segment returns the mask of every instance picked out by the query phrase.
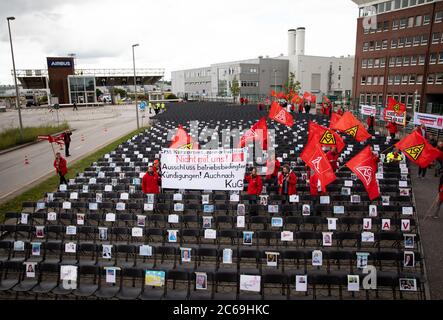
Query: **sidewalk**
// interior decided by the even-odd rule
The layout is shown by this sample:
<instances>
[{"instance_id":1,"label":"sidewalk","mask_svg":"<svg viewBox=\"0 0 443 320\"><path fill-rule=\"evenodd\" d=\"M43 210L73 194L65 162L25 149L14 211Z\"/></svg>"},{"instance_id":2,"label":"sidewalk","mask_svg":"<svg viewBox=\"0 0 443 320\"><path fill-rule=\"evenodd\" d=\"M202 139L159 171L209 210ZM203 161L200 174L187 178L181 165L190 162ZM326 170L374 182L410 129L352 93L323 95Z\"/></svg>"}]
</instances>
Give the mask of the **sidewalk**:
<instances>
[{"instance_id":1,"label":"sidewalk","mask_svg":"<svg viewBox=\"0 0 443 320\"><path fill-rule=\"evenodd\" d=\"M434 177L434 169L428 170L427 175L425 179L417 179L418 167L412 164L411 174L413 189L415 197L420 226L421 239L424 250L424 255L427 272L428 283L431 293L432 300L439 299L443 299L443 275L442 271L443 265L443 252L442 248L443 244L443 209L440 213L440 219L434 219L430 216L434 215L434 210L429 211L430 206L433 204L438 194L437 190L439 182L439 178Z\"/></svg>"},{"instance_id":2,"label":"sidewalk","mask_svg":"<svg viewBox=\"0 0 443 320\"><path fill-rule=\"evenodd\" d=\"M35 185L41 180L54 174L53 162L54 158L51 146L45 141L6 153L0 156L0 203L4 202L10 199ZM132 131L137 129L134 106L129 106L126 108L121 108L116 116L108 118L106 113L100 120L96 113L92 119L87 119L82 114L82 108L79 112L81 118L85 118L82 122L74 118L69 122L72 128L77 130L73 132L70 153L72 156L67 158L68 165L121 137ZM64 157L64 149L62 152L59 146L54 146L56 152L60 151ZM25 164L25 155L28 160L30 164ZM145 119L144 124L149 120Z\"/></svg>"}]
</instances>

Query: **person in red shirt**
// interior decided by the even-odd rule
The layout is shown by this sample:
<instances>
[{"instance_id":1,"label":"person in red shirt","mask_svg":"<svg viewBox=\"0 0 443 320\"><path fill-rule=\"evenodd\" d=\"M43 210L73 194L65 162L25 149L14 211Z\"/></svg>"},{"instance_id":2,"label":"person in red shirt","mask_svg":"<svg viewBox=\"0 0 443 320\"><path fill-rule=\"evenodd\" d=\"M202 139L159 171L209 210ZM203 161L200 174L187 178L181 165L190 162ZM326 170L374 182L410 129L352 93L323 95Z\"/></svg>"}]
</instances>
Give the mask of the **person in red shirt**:
<instances>
[{"instance_id":1,"label":"person in red shirt","mask_svg":"<svg viewBox=\"0 0 443 320\"><path fill-rule=\"evenodd\" d=\"M313 196L318 196L318 178L317 174L314 174L310 176L309 180L310 194Z\"/></svg>"},{"instance_id":2,"label":"person in red shirt","mask_svg":"<svg viewBox=\"0 0 443 320\"><path fill-rule=\"evenodd\" d=\"M392 121L385 127L387 128L390 135L392 139L395 139L395 137L398 131L397 124L393 121Z\"/></svg>"},{"instance_id":3,"label":"person in red shirt","mask_svg":"<svg viewBox=\"0 0 443 320\"><path fill-rule=\"evenodd\" d=\"M276 157L274 156L267 160L266 166L267 168L266 176L266 180L272 180L272 184L276 185L278 181L278 176L281 165L278 159L274 158Z\"/></svg>"},{"instance_id":4,"label":"person in red shirt","mask_svg":"<svg viewBox=\"0 0 443 320\"><path fill-rule=\"evenodd\" d=\"M294 172L291 172L289 166L284 166L283 168L283 172L279 175L278 179L279 189L279 194L281 195L288 196L295 195L297 192L296 188L297 182L297 177Z\"/></svg>"},{"instance_id":5,"label":"person in red shirt","mask_svg":"<svg viewBox=\"0 0 443 320\"><path fill-rule=\"evenodd\" d=\"M244 104L246 105L250 102L249 101L246 97L244 100Z\"/></svg>"},{"instance_id":6,"label":"person in red shirt","mask_svg":"<svg viewBox=\"0 0 443 320\"><path fill-rule=\"evenodd\" d=\"M298 110L300 114L302 114L304 109L303 107L303 103L300 103L298 106Z\"/></svg>"},{"instance_id":7,"label":"person in red shirt","mask_svg":"<svg viewBox=\"0 0 443 320\"><path fill-rule=\"evenodd\" d=\"M247 188L248 195L257 195L257 196L261 194L263 187L263 183L261 177L257 174L257 170L256 168L252 168L251 174L247 175L245 179L248 183L248 190Z\"/></svg>"},{"instance_id":8,"label":"person in red shirt","mask_svg":"<svg viewBox=\"0 0 443 320\"><path fill-rule=\"evenodd\" d=\"M59 152L57 154L56 152L56 157L53 164L56 170L56 171L60 178L60 185L65 184L67 185L68 183L65 177L68 171L67 167L67 163L66 159L63 158Z\"/></svg>"},{"instance_id":9,"label":"person in red shirt","mask_svg":"<svg viewBox=\"0 0 443 320\"><path fill-rule=\"evenodd\" d=\"M244 99L242 96L240 99L240 104L243 105L244 103Z\"/></svg>"},{"instance_id":10,"label":"person in red shirt","mask_svg":"<svg viewBox=\"0 0 443 320\"><path fill-rule=\"evenodd\" d=\"M338 152L336 147L333 147L326 155L326 156L329 161L334 172L337 171L338 167L337 163L339 156Z\"/></svg>"},{"instance_id":11,"label":"person in red shirt","mask_svg":"<svg viewBox=\"0 0 443 320\"><path fill-rule=\"evenodd\" d=\"M374 129L375 119L373 115L370 115L367 119L368 130L369 132L373 132Z\"/></svg>"},{"instance_id":12,"label":"person in red shirt","mask_svg":"<svg viewBox=\"0 0 443 320\"><path fill-rule=\"evenodd\" d=\"M161 181L159 176L158 173L154 172L153 166L149 166L148 169L147 173L143 176L142 183L142 190L144 194L159 194L160 192L160 187L159 189L160 181Z\"/></svg>"}]
</instances>

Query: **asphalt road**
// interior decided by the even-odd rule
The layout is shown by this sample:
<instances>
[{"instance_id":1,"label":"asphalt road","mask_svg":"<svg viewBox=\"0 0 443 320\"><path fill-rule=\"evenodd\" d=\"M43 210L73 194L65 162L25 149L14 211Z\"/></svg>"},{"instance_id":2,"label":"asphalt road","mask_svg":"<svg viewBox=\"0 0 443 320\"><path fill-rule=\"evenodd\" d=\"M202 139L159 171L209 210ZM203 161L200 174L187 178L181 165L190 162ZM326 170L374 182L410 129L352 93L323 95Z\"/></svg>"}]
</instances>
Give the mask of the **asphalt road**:
<instances>
[{"instance_id":1,"label":"asphalt road","mask_svg":"<svg viewBox=\"0 0 443 320\"><path fill-rule=\"evenodd\" d=\"M108 106L99 108L79 108L79 112L71 109L61 109L59 115L60 121L66 120L74 130L70 150L71 157L67 158L68 164L85 156L132 131L137 128L134 106ZM0 156L0 203L5 201L34 185L41 179L54 173L53 162L54 158L51 146L48 142L44 141L4 154ZM23 110L22 115L24 126L36 125L56 122L56 115L45 109L35 109L31 110ZM9 111L0 115L0 130L10 127L18 123L17 111ZM25 155L30 163L25 165ZM60 147L55 147L56 151L60 151ZM146 124L147 118L142 123Z\"/></svg>"}]
</instances>

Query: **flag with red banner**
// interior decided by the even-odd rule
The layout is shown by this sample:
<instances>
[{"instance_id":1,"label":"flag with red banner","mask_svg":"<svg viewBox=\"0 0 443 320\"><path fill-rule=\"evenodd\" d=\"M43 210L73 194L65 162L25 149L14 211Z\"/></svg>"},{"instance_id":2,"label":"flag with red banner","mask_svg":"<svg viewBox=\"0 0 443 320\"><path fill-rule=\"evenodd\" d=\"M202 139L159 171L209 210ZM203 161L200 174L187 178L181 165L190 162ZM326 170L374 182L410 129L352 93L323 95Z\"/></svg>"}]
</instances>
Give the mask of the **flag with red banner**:
<instances>
[{"instance_id":1,"label":"flag with red banner","mask_svg":"<svg viewBox=\"0 0 443 320\"><path fill-rule=\"evenodd\" d=\"M312 141L321 145L328 147L336 147L338 152L341 153L345 146L343 139L334 131L311 121L309 124L309 137L308 142L310 143Z\"/></svg>"},{"instance_id":2,"label":"flag with red banner","mask_svg":"<svg viewBox=\"0 0 443 320\"><path fill-rule=\"evenodd\" d=\"M371 150L370 146L368 146L348 162L347 161L346 165L352 172L357 175L365 187L371 201L380 197L380 191L376 175L378 168L378 159Z\"/></svg>"},{"instance_id":3,"label":"flag with red banner","mask_svg":"<svg viewBox=\"0 0 443 320\"><path fill-rule=\"evenodd\" d=\"M332 104L331 100L326 96L323 96L323 101L327 106L328 104L328 106Z\"/></svg>"},{"instance_id":4,"label":"flag with red banner","mask_svg":"<svg viewBox=\"0 0 443 320\"><path fill-rule=\"evenodd\" d=\"M412 162L416 164L422 168L427 168L433 161L442 156L442 152L435 148L421 135L416 130L407 136L395 145L398 149L402 151Z\"/></svg>"},{"instance_id":5,"label":"flag with red banner","mask_svg":"<svg viewBox=\"0 0 443 320\"><path fill-rule=\"evenodd\" d=\"M274 101L271 105L270 113L269 114L269 118L280 123L290 127L294 126L294 120L292 116L287 110L280 106L280 104Z\"/></svg>"},{"instance_id":6,"label":"flag with red banner","mask_svg":"<svg viewBox=\"0 0 443 320\"><path fill-rule=\"evenodd\" d=\"M341 118L341 117L338 113L332 112L331 118L330 121L330 128L331 128L335 127L338 122Z\"/></svg>"},{"instance_id":7,"label":"flag with red banner","mask_svg":"<svg viewBox=\"0 0 443 320\"><path fill-rule=\"evenodd\" d=\"M316 103L316 96L309 92L304 92L303 99L308 102L312 103Z\"/></svg>"},{"instance_id":8,"label":"flag with red banner","mask_svg":"<svg viewBox=\"0 0 443 320\"><path fill-rule=\"evenodd\" d=\"M365 127L350 111L346 111L339 121L332 124L330 126L331 129L338 130L346 133L353 137L356 141L361 142L365 141L372 137L367 131Z\"/></svg>"},{"instance_id":9,"label":"flag with red banner","mask_svg":"<svg viewBox=\"0 0 443 320\"><path fill-rule=\"evenodd\" d=\"M301 159L313 170L315 175L317 175L321 183L322 191L326 193L326 187L330 184L336 180L336 176L332 168L330 163L322 149L320 145L314 141L310 141L306 146L300 156Z\"/></svg>"},{"instance_id":10,"label":"flag with red banner","mask_svg":"<svg viewBox=\"0 0 443 320\"><path fill-rule=\"evenodd\" d=\"M385 111L394 111L397 115L402 114L406 112L406 105L402 103L398 102L394 99L390 97L388 99L388 105Z\"/></svg>"},{"instance_id":11,"label":"flag with red banner","mask_svg":"<svg viewBox=\"0 0 443 320\"><path fill-rule=\"evenodd\" d=\"M249 141L253 141L260 140L263 150L267 150L268 148L268 130L266 121L266 117L263 117L242 136L239 143L238 148L244 148Z\"/></svg>"},{"instance_id":12,"label":"flag with red banner","mask_svg":"<svg viewBox=\"0 0 443 320\"><path fill-rule=\"evenodd\" d=\"M54 137L50 135L44 136L39 136L36 138L40 141L47 141L52 144L52 143L56 143L60 145L63 145L64 143L63 134L59 135Z\"/></svg>"},{"instance_id":13,"label":"flag with red banner","mask_svg":"<svg viewBox=\"0 0 443 320\"><path fill-rule=\"evenodd\" d=\"M303 98L301 97L296 93L292 96L291 102L292 104L296 104L299 105L303 103Z\"/></svg>"},{"instance_id":14,"label":"flag with red banner","mask_svg":"<svg viewBox=\"0 0 443 320\"><path fill-rule=\"evenodd\" d=\"M191 138L181 125L178 126L177 132L173 138L170 147L172 149L183 149L194 150L198 150L199 148L198 144L194 142L192 138Z\"/></svg>"}]
</instances>

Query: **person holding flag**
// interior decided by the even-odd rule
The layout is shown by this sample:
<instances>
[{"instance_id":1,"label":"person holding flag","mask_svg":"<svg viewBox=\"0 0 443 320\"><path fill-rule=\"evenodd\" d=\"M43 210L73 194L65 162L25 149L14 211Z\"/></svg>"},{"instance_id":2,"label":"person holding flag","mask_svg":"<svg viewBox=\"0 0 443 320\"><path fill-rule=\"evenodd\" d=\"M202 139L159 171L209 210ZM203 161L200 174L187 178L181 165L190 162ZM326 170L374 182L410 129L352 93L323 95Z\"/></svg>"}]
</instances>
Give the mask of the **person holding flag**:
<instances>
[{"instance_id":1,"label":"person holding flag","mask_svg":"<svg viewBox=\"0 0 443 320\"><path fill-rule=\"evenodd\" d=\"M268 129L266 119L266 117L263 117L242 136L238 145L238 148L245 148L246 144L250 141L254 141L259 140L261 141L262 149L267 151L268 147Z\"/></svg>"},{"instance_id":2,"label":"person holding flag","mask_svg":"<svg viewBox=\"0 0 443 320\"><path fill-rule=\"evenodd\" d=\"M388 125L386 127L392 139L395 139L397 132L398 134L398 129L397 125L393 119L388 123Z\"/></svg>"},{"instance_id":3,"label":"person holding flag","mask_svg":"<svg viewBox=\"0 0 443 320\"><path fill-rule=\"evenodd\" d=\"M394 148L392 152L387 155L386 160L387 163L397 163L403 160L403 157L399 152L397 148Z\"/></svg>"},{"instance_id":4,"label":"person holding flag","mask_svg":"<svg viewBox=\"0 0 443 320\"><path fill-rule=\"evenodd\" d=\"M338 164L337 164L339 156L339 154L336 147L333 147L326 155L326 156L328 159L334 172L336 172L338 168Z\"/></svg>"},{"instance_id":5,"label":"person holding flag","mask_svg":"<svg viewBox=\"0 0 443 320\"><path fill-rule=\"evenodd\" d=\"M53 165L56 170L57 175L59 175L60 179L60 185L64 184L67 185L68 183L65 177L68 171L67 165L67 161L61 156L60 152L57 152L56 155Z\"/></svg>"},{"instance_id":6,"label":"person holding flag","mask_svg":"<svg viewBox=\"0 0 443 320\"><path fill-rule=\"evenodd\" d=\"M278 103L274 101L271 106L271 109L269 114L269 118L280 123L285 125L289 127L293 127L295 123L292 115L279 104Z\"/></svg>"},{"instance_id":7,"label":"person holding flag","mask_svg":"<svg viewBox=\"0 0 443 320\"><path fill-rule=\"evenodd\" d=\"M367 119L368 131L368 132L373 133L374 131L375 117L373 115L369 115Z\"/></svg>"},{"instance_id":8,"label":"person holding flag","mask_svg":"<svg viewBox=\"0 0 443 320\"><path fill-rule=\"evenodd\" d=\"M279 172L281 165L279 160L273 155L269 160L268 158L266 165L267 169L266 176L266 180L271 180L272 185L277 185L278 183L278 178Z\"/></svg>"}]
</instances>

